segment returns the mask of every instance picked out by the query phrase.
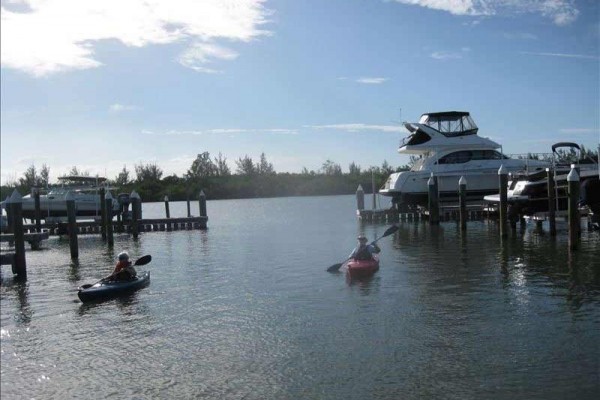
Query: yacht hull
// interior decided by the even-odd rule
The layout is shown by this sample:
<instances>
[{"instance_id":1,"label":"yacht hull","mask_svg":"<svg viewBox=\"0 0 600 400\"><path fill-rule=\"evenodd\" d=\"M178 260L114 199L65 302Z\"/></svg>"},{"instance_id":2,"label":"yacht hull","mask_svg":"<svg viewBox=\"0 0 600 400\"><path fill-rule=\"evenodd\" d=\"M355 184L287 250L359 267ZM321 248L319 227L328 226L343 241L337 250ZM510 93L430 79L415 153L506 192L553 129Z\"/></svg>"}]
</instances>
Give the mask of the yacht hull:
<instances>
[{"instance_id":1,"label":"yacht hull","mask_svg":"<svg viewBox=\"0 0 600 400\"><path fill-rule=\"evenodd\" d=\"M49 200L40 195L40 217L43 219L50 217L54 218L59 217L66 217L67 215L66 199L55 199ZM100 201L96 201L87 199L89 200L75 200L76 212L76 216L92 217L101 215L101 206ZM30 219L35 219L35 202L34 198L26 196L23 198L22 209L23 218ZM116 215L120 209L119 203L113 200L113 205L112 216Z\"/></svg>"},{"instance_id":2,"label":"yacht hull","mask_svg":"<svg viewBox=\"0 0 600 400\"><path fill-rule=\"evenodd\" d=\"M459 181L463 176L466 180L467 201L481 201L485 196L499 192L499 185L498 166L486 171L463 171L459 173L448 173L434 174L438 181L438 193L440 201L454 203L459 201ZM406 171L390 175L384 187L380 189L379 193L392 198L392 203L399 207L428 206L429 191L428 182L431 176L431 172L421 172ZM524 167L520 164L510 167L510 172L522 171Z\"/></svg>"}]
</instances>

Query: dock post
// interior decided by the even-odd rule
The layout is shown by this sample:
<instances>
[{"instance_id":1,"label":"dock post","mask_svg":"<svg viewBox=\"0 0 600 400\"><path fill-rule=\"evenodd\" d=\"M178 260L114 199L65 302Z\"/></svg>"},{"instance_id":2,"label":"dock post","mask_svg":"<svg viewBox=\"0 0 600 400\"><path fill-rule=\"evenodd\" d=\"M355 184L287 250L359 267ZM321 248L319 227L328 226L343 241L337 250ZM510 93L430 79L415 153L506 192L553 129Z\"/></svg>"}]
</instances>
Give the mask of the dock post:
<instances>
[{"instance_id":1,"label":"dock post","mask_svg":"<svg viewBox=\"0 0 600 400\"><path fill-rule=\"evenodd\" d=\"M429 221L430 225L439 224L439 207L438 198L437 177L434 177L432 172L428 181L429 197Z\"/></svg>"},{"instance_id":2,"label":"dock post","mask_svg":"<svg viewBox=\"0 0 600 400\"><path fill-rule=\"evenodd\" d=\"M66 198L67 215L68 219L68 225L69 243L70 249L71 259L75 260L78 259L78 234L76 222L76 207L74 197L72 193L68 191Z\"/></svg>"},{"instance_id":3,"label":"dock post","mask_svg":"<svg viewBox=\"0 0 600 400\"><path fill-rule=\"evenodd\" d=\"M467 220L466 199L467 181L463 175L459 180L459 192L460 214L460 227L461 231L466 231Z\"/></svg>"},{"instance_id":4,"label":"dock post","mask_svg":"<svg viewBox=\"0 0 600 400\"><path fill-rule=\"evenodd\" d=\"M375 210L376 210L376 197L375 184L374 171L372 167L371 171L371 175L372 191L372 209Z\"/></svg>"},{"instance_id":5,"label":"dock post","mask_svg":"<svg viewBox=\"0 0 600 400\"><path fill-rule=\"evenodd\" d=\"M360 183L356 191L357 210L360 211L364 210L364 191L361 184L360 186Z\"/></svg>"},{"instance_id":6,"label":"dock post","mask_svg":"<svg viewBox=\"0 0 600 400\"><path fill-rule=\"evenodd\" d=\"M188 192L186 193L187 211L187 217L190 218L191 216L190 199L190 193Z\"/></svg>"},{"instance_id":7,"label":"dock post","mask_svg":"<svg viewBox=\"0 0 600 400\"><path fill-rule=\"evenodd\" d=\"M24 234L22 212L22 197L19 192L15 189L10 197L7 201L7 213L10 209L10 213L12 220L12 231L14 238L15 253L12 268L12 272L17 275L21 279L26 279L27 275L24 239Z\"/></svg>"},{"instance_id":8,"label":"dock post","mask_svg":"<svg viewBox=\"0 0 600 400\"><path fill-rule=\"evenodd\" d=\"M99 193L100 198L100 202L101 208L100 206L101 216L101 233L102 239L106 240L107 236L106 235L106 228L105 224L107 212L105 200L105 197L106 191L104 187L101 187Z\"/></svg>"},{"instance_id":9,"label":"dock post","mask_svg":"<svg viewBox=\"0 0 600 400\"><path fill-rule=\"evenodd\" d=\"M105 197L106 219L104 220L105 224L106 235L107 235L108 246L111 247L114 245L114 239L112 219L113 201L110 191L107 191Z\"/></svg>"},{"instance_id":10,"label":"dock post","mask_svg":"<svg viewBox=\"0 0 600 400\"><path fill-rule=\"evenodd\" d=\"M166 218L169 219L170 219L169 199L168 195L165 195L164 198L165 208Z\"/></svg>"},{"instance_id":11,"label":"dock post","mask_svg":"<svg viewBox=\"0 0 600 400\"><path fill-rule=\"evenodd\" d=\"M549 214L548 212L550 235L555 237L557 233L556 230L556 226L555 203L555 187L554 176L553 172L550 168L546 168L547 178L548 183L547 187L548 201L548 206Z\"/></svg>"},{"instance_id":12,"label":"dock post","mask_svg":"<svg viewBox=\"0 0 600 400\"><path fill-rule=\"evenodd\" d=\"M133 238L136 239L138 238L139 230L138 224L139 216L139 212L141 200L140 196L133 190L130 196L132 209L131 229L133 236Z\"/></svg>"},{"instance_id":13,"label":"dock post","mask_svg":"<svg viewBox=\"0 0 600 400\"><path fill-rule=\"evenodd\" d=\"M36 187L34 188L33 189L34 201L35 209L34 214L35 220L36 230L39 234L41 231L41 214L40 193L40 189Z\"/></svg>"},{"instance_id":14,"label":"dock post","mask_svg":"<svg viewBox=\"0 0 600 400\"><path fill-rule=\"evenodd\" d=\"M498 171L499 179L499 184L500 204L499 208L500 228L500 232L501 238L507 238L507 213L508 209L507 198L507 192L508 176L506 168L502 164Z\"/></svg>"},{"instance_id":15,"label":"dock post","mask_svg":"<svg viewBox=\"0 0 600 400\"><path fill-rule=\"evenodd\" d=\"M206 196L202 189L199 194L199 213L200 217L206 217L207 215L206 200Z\"/></svg>"},{"instance_id":16,"label":"dock post","mask_svg":"<svg viewBox=\"0 0 600 400\"><path fill-rule=\"evenodd\" d=\"M580 226L580 221L578 209L578 203L580 192L580 178L574 164L571 165L571 170L567 177L568 187L568 220L569 232L568 234L569 250L575 250L578 246Z\"/></svg>"},{"instance_id":17,"label":"dock post","mask_svg":"<svg viewBox=\"0 0 600 400\"><path fill-rule=\"evenodd\" d=\"M7 223L6 232L9 233L14 233L14 226L13 222L12 213L8 204L10 204L10 197L12 196L7 196L5 200L5 204L7 205L6 209L7 219Z\"/></svg>"}]
</instances>

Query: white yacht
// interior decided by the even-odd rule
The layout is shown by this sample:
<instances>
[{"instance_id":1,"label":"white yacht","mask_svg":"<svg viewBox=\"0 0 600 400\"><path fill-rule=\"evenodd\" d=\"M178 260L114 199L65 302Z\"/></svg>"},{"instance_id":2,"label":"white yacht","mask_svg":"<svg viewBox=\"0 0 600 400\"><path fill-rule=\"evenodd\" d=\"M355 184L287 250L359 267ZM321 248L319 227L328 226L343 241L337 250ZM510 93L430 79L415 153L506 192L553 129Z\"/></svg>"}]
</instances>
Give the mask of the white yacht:
<instances>
[{"instance_id":1,"label":"white yacht","mask_svg":"<svg viewBox=\"0 0 600 400\"><path fill-rule=\"evenodd\" d=\"M478 135L478 128L468 112L456 111L449 111L423 114L418 123L404 123L410 135L402 140L398 149L399 153L419 157L410 170L391 174L379 191L382 195L391 197L393 205L400 209L417 206L426 206L428 201L428 181L432 173L438 180L438 189L441 202L456 202L458 198L458 182L463 175L467 182L467 200L482 200L485 195L499 192L498 170L502 164L508 173L542 170L550 164L544 161L508 157L501 152L501 145L489 139Z\"/></svg>"},{"instance_id":2,"label":"white yacht","mask_svg":"<svg viewBox=\"0 0 600 400\"><path fill-rule=\"evenodd\" d=\"M75 201L76 209L76 216L81 218L86 217L90 218L95 217L100 217L101 213L101 201L105 200L100 198L100 188L103 187L107 190L110 190L106 185L106 178L100 177L68 176L58 177L59 185L48 188L45 193L40 193L40 202L41 218L45 220L59 219L63 219L67 216L66 203L66 199L67 193L71 193ZM22 197L22 208L23 218L30 219L35 219L35 196L29 194ZM116 198L113 201L113 206L112 215L116 215L120 209L120 205Z\"/></svg>"}]
</instances>

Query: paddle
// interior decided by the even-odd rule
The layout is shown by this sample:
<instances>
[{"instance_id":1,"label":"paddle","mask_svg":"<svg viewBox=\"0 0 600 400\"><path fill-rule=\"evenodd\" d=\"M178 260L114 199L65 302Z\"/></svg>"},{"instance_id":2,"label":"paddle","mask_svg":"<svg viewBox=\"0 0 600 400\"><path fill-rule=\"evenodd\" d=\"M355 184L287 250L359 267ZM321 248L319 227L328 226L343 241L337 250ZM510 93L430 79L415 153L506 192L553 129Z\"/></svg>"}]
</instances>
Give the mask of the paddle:
<instances>
[{"instance_id":1,"label":"paddle","mask_svg":"<svg viewBox=\"0 0 600 400\"><path fill-rule=\"evenodd\" d=\"M136 260L133 265L136 266L145 265L149 263L152 259L151 255L145 255ZM104 281L107 277L106 277L92 284L85 284L78 288L78 290L85 289L89 288L100 282Z\"/></svg>"},{"instance_id":2,"label":"paddle","mask_svg":"<svg viewBox=\"0 0 600 400\"><path fill-rule=\"evenodd\" d=\"M384 234L370 243L372 245L374 244L381 239L390 235L394 233L399 229L397 225L393 225L384 232ZM335 264L330 266L327 270L329 272L335 272L339 270L343 264L347 262L351 258L347 258L344 262Z\"/></svg>"}]
</instances>

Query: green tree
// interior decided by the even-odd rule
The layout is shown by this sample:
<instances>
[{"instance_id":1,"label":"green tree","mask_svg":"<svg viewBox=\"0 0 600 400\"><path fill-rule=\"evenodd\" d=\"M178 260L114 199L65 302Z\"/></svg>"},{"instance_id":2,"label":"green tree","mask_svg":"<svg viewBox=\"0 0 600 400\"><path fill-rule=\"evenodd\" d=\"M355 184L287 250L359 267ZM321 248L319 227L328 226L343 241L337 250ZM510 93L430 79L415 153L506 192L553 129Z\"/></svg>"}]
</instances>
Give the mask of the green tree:
<instances>
[{"instance_id":1,"label":"green tree","mask_svg":"<svg viewBox=\"0 0 600 400\"><path fill-rule=\"evenodd\" d=\"M23 177L19 179L19 186L27 190L32 187L39 186L41 181L40 177L37 172L36 168L34 164L32 164L26 170Z\"/></svg>"},{"instance_id":2,"label":"green tree","mask_svg":"<svg viewBox=\"0 0 600 400\"><path fill-rule=\"evenodd\" d=\"M47 187L49 183L50 171L50 169L47 164L43 164L41 169L40 172L40 185L44 187Z\"/></svg>"},{"instance_id":3,"label":"green tree","mask_svg":"<svg viewBox=\"0 0 600 400\"><path fill-rule=\"evenodd\" d=\"M266 158L265 153L263 152L260 157L260 162L257 164L256 169L258 174L263 175L271 175L275 174L274 168L272 163L269 163Z\"/></svg>"},{"instance_id":4,"label":"green tree","mask_svg":"<svg viewBox=\"0 0 600 400\"><path fill-rule=\"evenodd\" d=\"M321 170L322 170L323 174L331 176L336 175L342 175L342 171L341 166L328 159L322 166Z\"/></svg>"},{"instance_id":5,"label":"green tree","mask_svg":"<svg viewBox=\"0 0 600 400\"><path fill-rule=\"evenodd\" d=\"M351 162L349 166L349 174L357 176L361 174L361 167L356 164L355 162Z\"/></svg>"},{"instance_id":6,"label":"green tree","mask_svg":"<svg viewBox=\"0 0 600 400\"><path fill-rule=\"evenodd\" d=\"M387 161L385 159L381 167L381 173L387 176L388 175L394 172L394 170L391 166Z\"/></svg>"},{"instance_id":7,"label":"green tree","mask_svg":"<svg viewBox=\"0 0 600 400\"><path fill-rule=\"evenodd\" d=\"M135 166L136 180L138 183L146 180L155 181L160 181L163 173L162 169L158 165L154 163L143 164L139 163L141 164Z\"/></svg>"},{"instance_id":8,"label":"green tree","mask_svg":"<svg viewBox=\"0 0 600 400\"><path fill-rule=\"evenodd\" d=\"M125 186L131 183L130 176L130 171L128 170L127 169L125 164L123 168L120 172L115 180L115 185L121 187Z\"/></svg>"},{"instance_id":9,"label":"green tree","mask_svg":"<svg viewBox=\"0 0 600 400\"><path fill-rule=\"evenodd\" d=\"M79 176L86 177L90 176L89 170L88 172L87 170L85 171L79 170L77 166L72 166L72 167L67 174L67 176Z\"/></svg>"},{"instance_id":10,"label":"green tree","mask_svg":"<svg viewBox=\"0 0 600 400\"><path fill-rule=\"evenodd\" d=\"M210 158L209 152L204 152L197 155L196 159L193 162L190 169L186 172L186 177L190 179L207 178L205 177L217 176L217 168Z\"/></svg>"},{"instance_id":11,"label":"green tree","mask_svg":"<svg viewBox=\"0 0 600 400\"><path fill-rule=\"evenodd\" d=\"M230 176L231 172L229 167L227 163L227 159L219 152L218 157L214 157L214 163L216 167L217 176Z\"/></svg>"},{"instance_id":12,"label":"green tree","mask_svg":"<svg viewBox=\"0 0 600 400\"><path fill-rule=\"evenodd\" d=\"M246 154L242 159L240 156L236 162L237 169L236 170L237 174L251 176L256 174L257 168L254 163L252 159Z\"/></svg>"}]
</instances>

